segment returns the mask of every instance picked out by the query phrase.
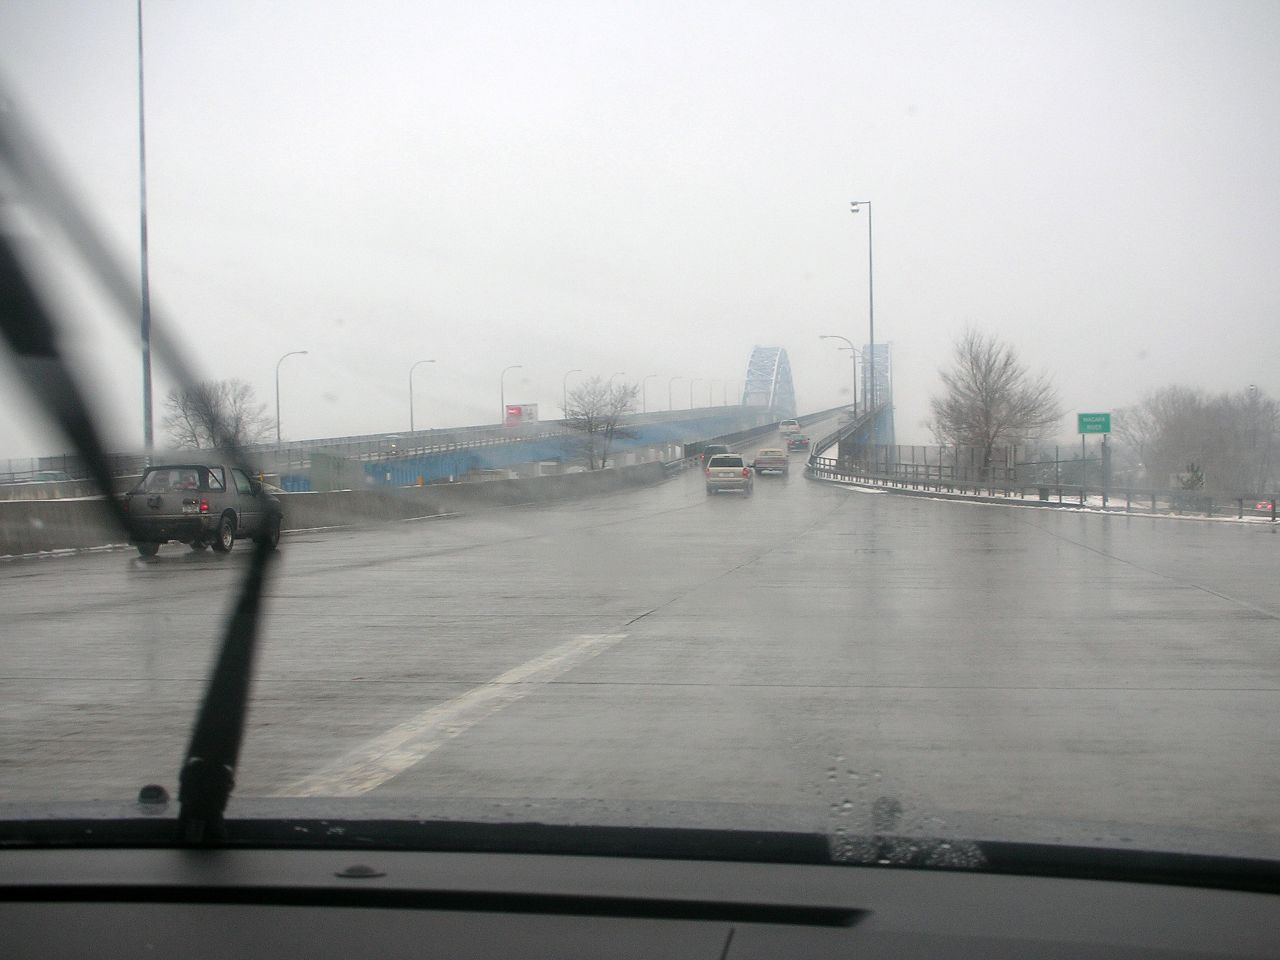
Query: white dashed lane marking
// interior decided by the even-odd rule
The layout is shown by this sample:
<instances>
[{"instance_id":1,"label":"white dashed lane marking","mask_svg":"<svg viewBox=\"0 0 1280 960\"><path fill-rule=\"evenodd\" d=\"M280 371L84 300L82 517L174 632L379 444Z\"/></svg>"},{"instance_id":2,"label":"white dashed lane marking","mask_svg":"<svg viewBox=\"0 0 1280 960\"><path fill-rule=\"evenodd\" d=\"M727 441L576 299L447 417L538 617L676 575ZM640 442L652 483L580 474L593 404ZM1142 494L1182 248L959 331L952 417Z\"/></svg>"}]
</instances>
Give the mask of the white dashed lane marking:
<instances>
[{"instance_id":1,"label":"white dashed lane marking","mask_svg":"<svg viewBox=\"0 0 1280 960\"><path fill-rule=\"evenodd\" d=\"M319 796L347 797L365 794L422 761L425 757L466 730L535 692L544 685L623 640L627 634L580 635L452 699L432 707L359 746L322 769L274 792L277 797Z\"/></svg>"}]
</instances>

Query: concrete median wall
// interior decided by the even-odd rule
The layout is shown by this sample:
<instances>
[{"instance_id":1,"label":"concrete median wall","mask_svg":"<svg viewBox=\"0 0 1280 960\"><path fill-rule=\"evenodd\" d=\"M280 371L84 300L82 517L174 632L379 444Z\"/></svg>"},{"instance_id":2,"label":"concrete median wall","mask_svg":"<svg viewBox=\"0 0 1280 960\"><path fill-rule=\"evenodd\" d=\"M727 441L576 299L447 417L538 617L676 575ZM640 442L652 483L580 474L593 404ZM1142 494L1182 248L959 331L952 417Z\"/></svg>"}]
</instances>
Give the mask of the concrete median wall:
<instances>
[{"instance_id":1,"label":"concrete median wall","mask_svg":"<svg viewBox=\"0 0 1280 960\"><path fill-rule=\"evenodd\" d=\"M412 488L281 494L286 529L359 524L471 511L502 506L586 497L660 482L666 476L662 463L653 462L615 469L510 480L432 485ZM0 501L0 557L124 543L127 539L115 524L103 498Z\"/></svg>"},{"instance_id":2,"label":"concrete median wall","mask_svg":"<svg viewBox=\"0 0 1280 960\"><path fill-rule=\"evenodd\" d=\"M634 466L599 471L470 483L435 484L422 487L353 491L307 492L280 495L286 515L286 527L291 529L404 519L452 513L461 513L493 507L583 497L660 482L666 474L661 463L652 462Z\"/></svg>"},{"instance_id":3,"label":"concrete median wall","mask_svg":"<svg viewBox=\"0 0 1280 960\"><path fill-rule=\"evenodd\" d=\"M10 556L49 551L80 548L125 542L126 538L115 523L105 500L100 497L77 499L45 500L17 500L0 502L0 556Z\"/></svg>"}]
</instances>

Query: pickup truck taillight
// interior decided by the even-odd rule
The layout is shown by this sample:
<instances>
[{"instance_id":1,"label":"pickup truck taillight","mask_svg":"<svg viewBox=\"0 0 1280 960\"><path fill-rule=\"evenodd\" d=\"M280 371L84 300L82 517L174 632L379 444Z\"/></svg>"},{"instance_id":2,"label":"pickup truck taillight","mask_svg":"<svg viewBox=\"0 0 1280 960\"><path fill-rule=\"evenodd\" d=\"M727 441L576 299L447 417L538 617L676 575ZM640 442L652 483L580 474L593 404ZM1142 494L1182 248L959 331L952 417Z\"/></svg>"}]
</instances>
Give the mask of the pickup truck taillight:
<instances>
[{"instance_id":1,"label":"pickup truck taillight","mask_svg":"<svg viewBox=\"0 0 1280 960\"><path fill-rule=\"evenodd\" d=\"M207 498L201 498L199 505L199 513L205 514L209 512L210 506Z\"/></svg>"},{"instance_id":2,"label":"pickup truck taillight","mask_svg":"<svg viewBox=\"0 0 1280 960\"><path fill-rule=\"evenodd\" d=\"M750 476L750 472L749 468L744 467L742 471L742 476L745 478Z\"/></svg>"}]
</instances>

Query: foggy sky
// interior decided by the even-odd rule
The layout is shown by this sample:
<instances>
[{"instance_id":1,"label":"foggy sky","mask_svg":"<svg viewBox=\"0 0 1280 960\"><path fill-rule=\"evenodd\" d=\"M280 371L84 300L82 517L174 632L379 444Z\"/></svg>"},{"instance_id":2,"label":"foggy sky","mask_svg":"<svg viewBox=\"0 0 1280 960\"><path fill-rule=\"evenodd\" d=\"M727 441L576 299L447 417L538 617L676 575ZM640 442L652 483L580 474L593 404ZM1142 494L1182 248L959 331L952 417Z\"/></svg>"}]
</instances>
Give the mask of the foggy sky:
<instances>
[{"instance_id":1,"label":"foggy sky","mask_svg":"<svg viewBox=\"0 0 1280 960\"><path fill-rule=\"evenodd\" d=\"M848 201L873 201L876 339L894 344L898 440L926 442L927 401L954 340L968 324L1009 339L1033 368L1054 373L1067 412L1113 410L1166 383L1280 392L1280 5L1272 3L461 3L148 0L144 5L152 291L203 374L247 380L273 409L275 361L287 350L309 349L282 367L282 430L293 440L408 429L408 366L418 358L418 427L497 421L499 370L513 363L506 399L541 404L545 416L558 416L564 371L646 376L650 408L665 408L670 376L714 378L740 384L754 343L787 348L802 412L846 399L850 364L820 333L867 340L867 222ZM0 72L133 270L138 257L136 22L132 0L0 0ZM135 338L84 297L78 352L89 359L114 444L141 445L140 371ZM6 368L0 393L0 459L66 449L34 416ZM166 381L157 367L157 434ZM688 379L675 384L676 406L688 405Z\"/></svg>"}]
</instances>

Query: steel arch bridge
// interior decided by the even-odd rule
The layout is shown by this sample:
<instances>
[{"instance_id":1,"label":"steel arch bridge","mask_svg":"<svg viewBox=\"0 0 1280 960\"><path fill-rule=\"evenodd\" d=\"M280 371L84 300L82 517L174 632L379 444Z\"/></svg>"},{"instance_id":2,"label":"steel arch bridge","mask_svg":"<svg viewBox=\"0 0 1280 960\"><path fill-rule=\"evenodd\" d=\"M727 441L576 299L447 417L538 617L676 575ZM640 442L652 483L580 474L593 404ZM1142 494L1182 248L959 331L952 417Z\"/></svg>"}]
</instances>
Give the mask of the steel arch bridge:
<instances>
[{"instance_id":1,"label":"steel arch bridge","mask_svg":"<svg viewBox=\"0 0 1280 960\"><path fill-rule=\"evenodd\" d=\"M777 419L789 419L796 415L795 395L790 365L785 349L778 347L755 346L749 361L744 386L742 402L744 406L767 407Z\"/></svg>"}]
</instances>

